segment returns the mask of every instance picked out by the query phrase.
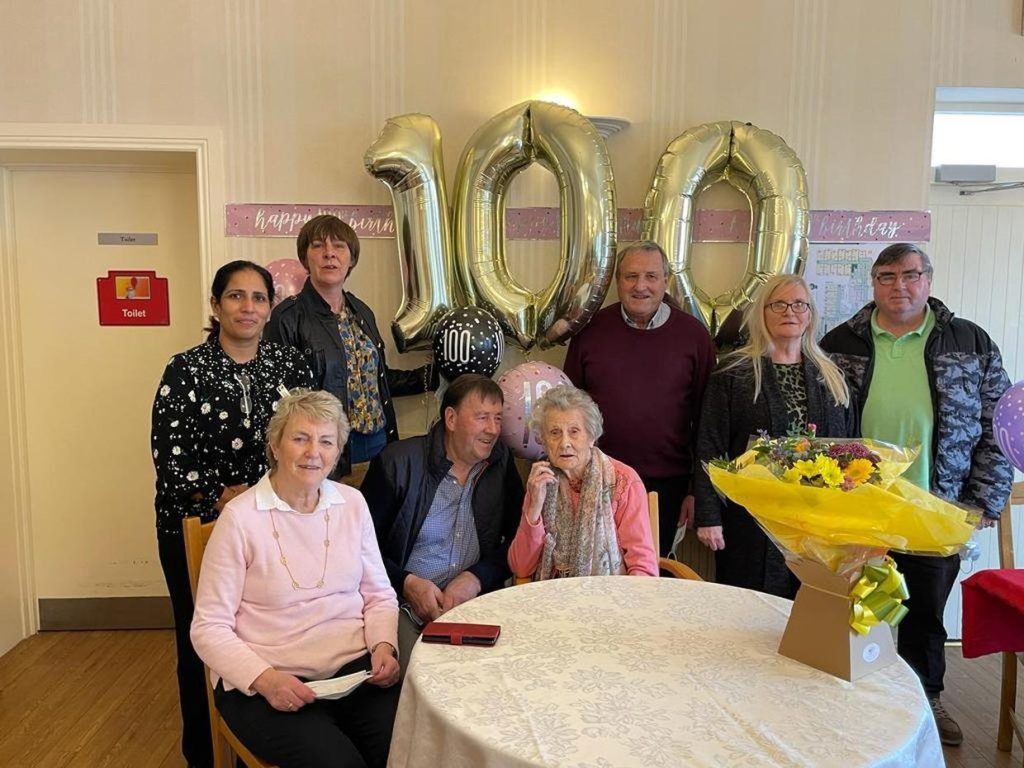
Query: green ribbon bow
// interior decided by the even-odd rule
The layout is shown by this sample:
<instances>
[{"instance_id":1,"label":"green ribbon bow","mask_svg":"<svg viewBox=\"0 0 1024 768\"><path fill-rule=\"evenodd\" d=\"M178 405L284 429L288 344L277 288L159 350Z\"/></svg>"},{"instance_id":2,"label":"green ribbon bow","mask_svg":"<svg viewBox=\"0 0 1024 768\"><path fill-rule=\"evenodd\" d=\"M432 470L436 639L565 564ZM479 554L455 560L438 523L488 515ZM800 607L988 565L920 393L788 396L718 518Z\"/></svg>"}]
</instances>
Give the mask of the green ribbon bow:
<instances>
[{"instance_id":1,"label":"green ribbon bow","mask_svg":"<svg viewBox=\"0 0 1024 768\"><path fill-rule=\"evenodd\" d=\"M909 611L901 603L910 597L903 576L897 569L892 557L886 557L881 565L865 565L861 577L851 589L850 595L853 600L851 608L850 625L859 634L866 635L872 627L883 621L896 628Z\"/></svg>"}]
</instances>

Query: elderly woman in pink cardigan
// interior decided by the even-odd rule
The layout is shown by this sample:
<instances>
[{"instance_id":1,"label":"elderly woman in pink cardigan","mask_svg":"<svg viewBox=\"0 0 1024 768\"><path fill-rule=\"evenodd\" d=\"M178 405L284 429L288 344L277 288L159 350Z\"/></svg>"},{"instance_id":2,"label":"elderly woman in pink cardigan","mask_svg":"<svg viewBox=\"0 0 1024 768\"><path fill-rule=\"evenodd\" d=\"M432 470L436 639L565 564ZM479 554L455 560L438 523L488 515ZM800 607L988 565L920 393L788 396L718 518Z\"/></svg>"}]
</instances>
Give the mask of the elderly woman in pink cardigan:
<instances>
[{"instance_id":1,"label":"elderly woman in pink cardigan","mask_svg":"<svg viewBox=\"0 0 1024 768\"><path fill-rule=\"evenodd\" d=\"M271 472L225 507L212 534L203 561L191 633L195 650L212 671L216 706L232 730L259 757L278 766L385 766L398 698L397 601L381 559L368 507L358 490L327 480L347 439L348 425L340 402L330 393L300 391L282 399L268 427L267 442ZM364 684L340 700L319 699L306 683L361 672L368 675Z\"/></svg>"},{"instance_id":2,"label":"elderly woman in pink cardigan","mask_svg":"<svg viewBox=\"0 0 1024 768\"><path fill-rule=\"evenodd\" d=\"M565 384L550 389L535 404L530 421L531 429L547 453L547 461L534 462L529 476L521 521L508 553L509 566L517 577L538 580L562 577L601 575L625 575L658 576L658 567L651 534L646 490L634 469L604 454L595 444L603 429L603 419L595 402L586 392Z\"/></svg>"}]
</instances>

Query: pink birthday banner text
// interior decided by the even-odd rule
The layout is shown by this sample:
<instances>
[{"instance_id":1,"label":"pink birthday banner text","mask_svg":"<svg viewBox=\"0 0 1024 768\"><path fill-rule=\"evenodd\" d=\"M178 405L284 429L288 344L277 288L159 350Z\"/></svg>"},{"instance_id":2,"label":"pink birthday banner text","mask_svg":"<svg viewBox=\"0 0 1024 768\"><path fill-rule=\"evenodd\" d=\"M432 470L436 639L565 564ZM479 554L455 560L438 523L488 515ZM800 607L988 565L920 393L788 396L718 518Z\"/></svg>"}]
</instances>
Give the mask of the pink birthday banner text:
<instances>
[{"instance_id":1,"label":"pink birthday banner text","mask_svg":"<svg viewBox=\"0 0 1024 768\"><path fill-rule=\"evenodd\" d=\"M332 214L348 223L361 239L390 239L396 237L392 206L381 205L315 205L242 203L226 205L226 235L236 237L269 237L294 238L308 219L321 214ZM925 242L930 239L931 215L926 211L876 211L816 210L811 212L809 234L810 242ZM751 232L750 210L726 210L704 209L697 212L693 239L697 242L748 242ZM512 240L554 240L560 237L560 209L547 207L506 208L506 237ZM617 238L620 244L640 239L641 209L619 209Z\"/></svg>"}]
</instances>

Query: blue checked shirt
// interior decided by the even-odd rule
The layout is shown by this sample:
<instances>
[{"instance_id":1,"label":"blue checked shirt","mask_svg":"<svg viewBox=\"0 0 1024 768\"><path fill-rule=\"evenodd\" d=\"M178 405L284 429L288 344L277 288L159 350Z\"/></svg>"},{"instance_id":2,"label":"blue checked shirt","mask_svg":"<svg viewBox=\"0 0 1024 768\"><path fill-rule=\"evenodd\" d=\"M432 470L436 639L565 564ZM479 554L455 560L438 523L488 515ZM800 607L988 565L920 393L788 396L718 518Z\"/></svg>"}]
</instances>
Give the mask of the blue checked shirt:
<instances>
[{"instance_id":1,"label":"blue checked shirt","mask_svg":"<svg viewBox=\"0 0 1024 768\"><path fill-rule=\"evenodd\" d=\"M425 520L405 566L405 570L435 583L438 588L444 589L451 580L480 560L480 549L472 507L473 490L477 479L487 462L480 462L471 469L464 486L460 486L450 471L439 485Z\"/></svg>"}]
</instances>

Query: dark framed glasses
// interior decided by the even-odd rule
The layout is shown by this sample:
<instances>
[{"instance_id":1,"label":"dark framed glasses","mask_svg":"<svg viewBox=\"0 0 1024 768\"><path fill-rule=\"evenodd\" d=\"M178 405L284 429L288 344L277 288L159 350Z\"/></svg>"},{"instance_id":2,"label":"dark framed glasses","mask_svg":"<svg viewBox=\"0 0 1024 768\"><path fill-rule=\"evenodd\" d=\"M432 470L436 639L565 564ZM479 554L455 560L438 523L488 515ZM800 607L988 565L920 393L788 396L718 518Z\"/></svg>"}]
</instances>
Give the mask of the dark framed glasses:
<instances>
[{"instance_id":1,"label":"dark framed glasses","mask_svg":"<svg viewBox=\"0 0 1024 768\"><path fill-rule=\"evenodd\" d=\"M888 286L895 284L898 278L903 284L913 284L919 282L922 276L929 273L921 270L912 270L899 273L891 272L881 272L874 275L874 279L881 285Z\"/></svg>"},{"instance_id":2,"label":"dark framed glasses","mask_svg":"<svg viewBox=\"0 0 1024 768\"><path fill-rule=\"evenodd\" d=\"M798 300L793 302L779 301L770 302L767 306L770 310L777 314L784 314L789 308L796 314L804 314L809 310L810 306L808 302Z\"/></svg>"}]
</instances>

